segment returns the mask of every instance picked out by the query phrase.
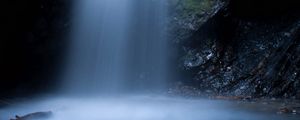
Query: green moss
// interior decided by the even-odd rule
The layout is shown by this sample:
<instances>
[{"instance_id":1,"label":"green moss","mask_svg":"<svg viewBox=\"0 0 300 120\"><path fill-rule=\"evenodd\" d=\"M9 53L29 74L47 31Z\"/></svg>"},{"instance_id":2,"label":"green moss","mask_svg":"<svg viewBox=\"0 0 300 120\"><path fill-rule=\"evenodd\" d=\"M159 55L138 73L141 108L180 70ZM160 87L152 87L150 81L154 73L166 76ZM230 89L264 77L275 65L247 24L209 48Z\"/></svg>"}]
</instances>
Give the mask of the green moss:
<instances>
[{"instance_id":1,"label":"green moss","mask_svg":"<svg viewBox=\"0 0 300 120\"><path fill-rule=\"evenodd\" d=\"M181 11L182 17L184 17L188 16L192 14L197 15L198 13L198 15L203 13L209 10L210 10L210 9L213 5L213 3L217 0L171 0L173 5L175 5L177 9L177 10Z\"/></svg>"},{"instance_id":2,"label":"green moss","mask_svg":"<svg viewBox=\"0 0 300 120\"><path fill-rule=\"evenodd\" d=\"M206 10L210 8L211 8L212 4L212 0L183 0L184 2L184 7L185 9L197 12L201 12Z\"/></svg>"}]
</instances>

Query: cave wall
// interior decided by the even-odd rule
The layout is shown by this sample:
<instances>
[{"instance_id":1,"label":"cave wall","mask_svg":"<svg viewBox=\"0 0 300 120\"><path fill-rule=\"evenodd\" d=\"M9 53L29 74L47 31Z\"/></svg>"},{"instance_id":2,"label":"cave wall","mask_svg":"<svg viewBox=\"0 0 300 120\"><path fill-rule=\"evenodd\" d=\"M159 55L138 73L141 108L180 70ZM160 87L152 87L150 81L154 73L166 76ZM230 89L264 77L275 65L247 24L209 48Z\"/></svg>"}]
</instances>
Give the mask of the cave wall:
<instances>
[{"instance_id":1,"label":"cave wall","mask_svg":"<svg viewBox=\"0 0 300 120\"><path fill-rule=\"evenodd\" d=\"M215 2L210 8L201 15L196 17L188 17L190 20L181 19L174 21L173 25L176 25L174 41L178 41L179 49L181 49L181 55L178 59L181 65L181 69L192 79L185 79L180 81L185 86L189 86L200 91L192 94L242 96L265 97L276 97L299 98L300 87L299 86L299 42L300 28L299 2L291 0L283 1L259 0L211 0ZM180 22L185 22L186 27L178 26ZM185 34L175 34L181 31L189 31ZM184 14L174 14L175 17L179 18ZM198 14L195 9L191 16ZM192 29L187 26L197 26ZM202 21L197 23L192 21L198 21Z\"/></svg>"}]
</instances>

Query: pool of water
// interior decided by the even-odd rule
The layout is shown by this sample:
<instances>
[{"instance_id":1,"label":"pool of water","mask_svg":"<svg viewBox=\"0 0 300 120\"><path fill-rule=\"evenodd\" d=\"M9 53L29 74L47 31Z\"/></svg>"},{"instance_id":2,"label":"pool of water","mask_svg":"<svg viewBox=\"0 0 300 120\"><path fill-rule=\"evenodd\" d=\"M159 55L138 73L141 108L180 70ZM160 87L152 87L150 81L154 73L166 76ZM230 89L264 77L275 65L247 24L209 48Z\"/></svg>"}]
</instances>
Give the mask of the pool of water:
<instances>
[{"instance_id":1,"label":"pool of water","mask_svg":"<svg viewBox=\"0 0 300 120\"><path fill-rule=\"evenodd\" d=\"M16 115L24 115L35 112L44 111L52 111L53 115L49 120L267 120L265 119L274 120L299 120L299 115L286 115L278 114L271 110L262 111L261 105L257 104L249 105L251 106L230 101L213 100L195 99L189 99L174 97L148 96L129 96L125 97L117 96L112 97L76 97L46 98L38 100L30 100L30 102L25 102L9 106L4 108L0 108L0 120L8 120Z\"/></svg>"}]
</instances>

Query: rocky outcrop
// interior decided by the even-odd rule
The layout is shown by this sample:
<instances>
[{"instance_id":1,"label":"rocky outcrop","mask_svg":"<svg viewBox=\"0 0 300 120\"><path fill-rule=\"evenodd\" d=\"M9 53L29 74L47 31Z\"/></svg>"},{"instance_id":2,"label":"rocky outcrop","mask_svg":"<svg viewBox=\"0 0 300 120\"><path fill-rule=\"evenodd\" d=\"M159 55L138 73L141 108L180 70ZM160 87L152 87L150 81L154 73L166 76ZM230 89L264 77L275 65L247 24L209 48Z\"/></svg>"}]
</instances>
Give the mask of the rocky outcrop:
<instances>
[{"instance_id":1,"label":"rocky outcrop","mask_svg":"<svg viewBox=\"0 0 300 120\"><path fill-rule=\"evenodd\" d=\"M241 2L237 0L224 1L218 0L211 0L213 4L208 8L205 13L195 18L196 14L190 15L189 20L186 20L185 17L178 17L177 24L172 24L177 26L173 39L180 45L181 55L179 58L182 70L186 72L186 76L191 76L191 80L180 80L184 85L191 86L201 90L203 93L213 95L246 96L263 97L261 96L278 97L292 97L296 98L300 91L300 79L299 75L300 65L300 58L298 54L300 51L300 20L299 9L295 6L299 5L291 0L284 1L284 5L276 1L262 0L264 1L245 1ZM174 16L182 16L179 13ZM201 0L196 2L200 4Z\"/></svg>"}]
</instances>

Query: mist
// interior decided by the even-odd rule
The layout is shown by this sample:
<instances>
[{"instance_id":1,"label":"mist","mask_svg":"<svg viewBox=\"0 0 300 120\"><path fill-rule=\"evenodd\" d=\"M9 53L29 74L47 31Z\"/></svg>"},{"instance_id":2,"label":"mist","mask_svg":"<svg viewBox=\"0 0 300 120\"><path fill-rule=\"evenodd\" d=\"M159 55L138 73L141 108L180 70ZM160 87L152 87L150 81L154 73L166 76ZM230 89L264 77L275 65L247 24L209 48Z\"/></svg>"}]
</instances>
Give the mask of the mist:
<instances>
[{"instance_id":1,"label":"mist","mask_svg":"<svg viewBox=\"0 0 300 120\"><path fill-rule=\"evenodd\" d=\"M267 119L278 120L298 120L300 112L299 91L299 54L300 17L298 9L287 3L280 5L275 2L258 2L246 4L233 0L63 0L45 0L30 2L16 2L15 11L8 12L7 32L8 38L1 41L1 70L7 71L0 74L0 120L136 120L263 120ZM276 13L271 12L279 6ZM255 4L259 4L256 10Z\"/></svg>"}]
</instances>

